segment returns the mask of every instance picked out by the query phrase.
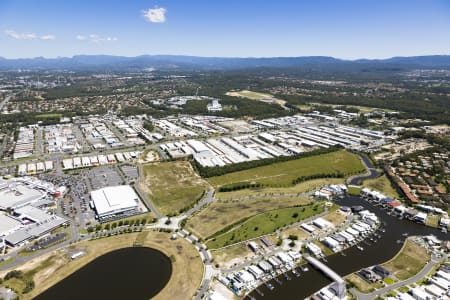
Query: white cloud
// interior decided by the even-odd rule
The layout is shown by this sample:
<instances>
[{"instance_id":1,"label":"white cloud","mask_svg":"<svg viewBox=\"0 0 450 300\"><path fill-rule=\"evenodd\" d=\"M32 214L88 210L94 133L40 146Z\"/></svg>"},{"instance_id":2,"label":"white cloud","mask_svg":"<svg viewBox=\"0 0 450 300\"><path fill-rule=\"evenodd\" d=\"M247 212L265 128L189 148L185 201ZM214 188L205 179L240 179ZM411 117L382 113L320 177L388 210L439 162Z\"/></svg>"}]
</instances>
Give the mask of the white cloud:
<instances>
[{"instance_id":1,"label":"white cloud","mask_svg":"<svg viewBox=\"0 0 450 300\"><path fill-rule=\"evenodd\" d=\"M16 31L12 30L5 30L4 33L8 36L15 39L22 40L32 40L37 38L37 35L33 33L17 33Z\"/></svg>"},{"instance_id":2,"label":"white cloud","mask_svg":"<svg viewBox=\"0 0 450 300\"><path fill-rule=\"evenodd\" d=\"M160 8L154 7L156 8L145 10L143 12L144 17L148 22L157 23L164 23L166 20L166 14L167 10L164 8Z\"/></svg>"},{"instance_id":3,"label":"white cloud","mask_svg":"<svg viewBox=\"0 0 450 300\"><path fill-rule=\"evenodd\" d=\"M57 38L53 35L49 34L50 35L44 35L39 38L42 40L54 40Z\"/></svg>"},{"instance_id":4,"label":"white cloud","mask_svg":"<svg viewBox=\"0 0 450 300\"><path fill-rule=\"evenodd\" d=\"M87 40L87 37L82 35L78 35L77 34L76 39L82 41Z\"/></svg>"},{"instance_id":5,"label":"white cloud","mask_svg":"<svg viewBox=\"0 0 450 300\"><path fill-rule=\"evenodd\" d=\"M38 39L43 40L55 40L56 38L55 36L50 34L39 36L37 34L33 33L19 33L13 30L5 30L4 32L8 37L19 40L34 40Z\"/></svg>"},{"instance_id":6,"label":"white cloud","mask_svg":"<svg viewBox=\"0 0 450 300\"><path fill-rule=\"evenodd\" d=\"M109 42L113 42L118 40L118 38L116 37L108 37L110 36L104 37L95 34L91 34L86 36L82 35L77 35L76 38L77 40L82 41L87 41L95 43Z\"/></svg>"}]
</instances>

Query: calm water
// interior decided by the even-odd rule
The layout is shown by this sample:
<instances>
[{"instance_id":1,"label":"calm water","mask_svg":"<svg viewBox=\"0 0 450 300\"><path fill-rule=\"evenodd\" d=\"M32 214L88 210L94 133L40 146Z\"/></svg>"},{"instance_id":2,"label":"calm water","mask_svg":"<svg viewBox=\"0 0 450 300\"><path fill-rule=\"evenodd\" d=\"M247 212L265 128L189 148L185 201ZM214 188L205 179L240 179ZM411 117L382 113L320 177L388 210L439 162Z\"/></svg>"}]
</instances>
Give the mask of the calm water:
<instances>
[{"instance_id":1,"label":"calm water","mask_svg":"<svg viewBox=\"0 0 450 300\"><path fill-rule=\"evenodd\" d=\"M62 300L97 299L120 300L124 299L141 300L147 300L162 290L170 278L172 271L172 266L169 258L161 252L154 249L143 247L131 247L129 248L119 249L101 256L66 278L34 299L41 300Z\"/></svg>"},{"instance_id":2,"label":"calm water","mask_svg":"<svg viewBox=\"0 0 450 300\"><path fill-rule=\"evenodd\" d=\"M365 251L360 251L355 246L344 251L345 255L337 254L327 257L328 262L324 263L343 277L364 267L382 263L392 258L399 251L403 244L405 238L404 233L411 235L424 235L433 234L441 239L448 239L449 235L441 232L435 229L404 220L400 220L394 217L387 215L385 211L358 197L349 196L344 199L336 201L338 204L347 206L360 205L377 214L381 221L385 223L386 232L380 232L381 238L370 246L363 243L361 245ZM282 276L278 278L283 281L282 287L274 282L275 289L271 291L263 286L259 288L266 295L263 297L259 296L255 291L251 295L258 299L303 299L330 283L328 279L318 271L314 270L313 266L308 266L310 270L306 273L302 272L300 277L295 277L291 275L292 280L288 281Z\"/></svg>"}]
</instances>

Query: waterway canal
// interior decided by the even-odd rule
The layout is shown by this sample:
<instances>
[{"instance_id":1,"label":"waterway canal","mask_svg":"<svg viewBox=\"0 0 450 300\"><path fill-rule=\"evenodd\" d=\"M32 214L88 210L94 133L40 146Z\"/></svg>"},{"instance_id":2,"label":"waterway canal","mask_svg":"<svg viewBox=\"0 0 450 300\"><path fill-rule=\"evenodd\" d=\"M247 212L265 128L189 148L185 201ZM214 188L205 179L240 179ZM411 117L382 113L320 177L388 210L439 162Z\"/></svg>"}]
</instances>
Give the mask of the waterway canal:
<instances>
[{"instance_id":1,"label":"waterway canal","mask_svg":"<svg viewBox=\"0 0 450 300\"><path fill-rule=\"evenodd\" d=\"M349 206L360 205L369 210L375 213L384 224L385 232L379 232L381 235L377 242L368 245L361 243L364 249L363 251L358 250L355 246L343 251L344 255L338 253L328 257L326 264L337 273L342 276L347 275L365 267L382 263L392 258L401 248L405 239L406 233L409 235L426 235L433 234L441 239L448 239L449 235L436 229L417 224L407 220L401 220L395 217L388 215L385 210L370 203L360 197L352 196L348 196L344 198L336 200L337 204L345 206ZM301 273L301 277L290 276L292 279L288 281L282 276L278 277L283 283L282 285L272 282L275 287L272 291L263 286L258 288L265 294L263 298L254 291L251 295L258 299L303 299L330 283L330 280L309 265L309 271Z\"/></svg>"}]
</instances>

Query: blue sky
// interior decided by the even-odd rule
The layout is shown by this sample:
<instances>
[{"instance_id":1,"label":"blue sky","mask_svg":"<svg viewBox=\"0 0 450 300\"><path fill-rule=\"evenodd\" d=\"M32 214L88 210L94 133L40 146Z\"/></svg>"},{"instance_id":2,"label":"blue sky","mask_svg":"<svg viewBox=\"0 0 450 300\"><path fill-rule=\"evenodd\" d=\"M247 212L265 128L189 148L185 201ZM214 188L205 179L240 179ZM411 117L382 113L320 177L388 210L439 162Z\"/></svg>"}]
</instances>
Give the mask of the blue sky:
<instances>
[{"instance_id":1,"label":"blue sky","mask_svg":"<svg viewBox=\"0 0 450 300\"><path fill-rule=\"evenodd\" d=\"M311 0L166 0L152 1L130 0L26 0L0 0L0 56L10 58L42 56L46 57L69 56L80 54L106 54L132 56L144 54L176 54L206 56L251 57L327 55L342 58L383 58L395 56L450 54L450 1L424 0L383 0L365 1L337 0L333 1Z\"/></svg>"}]
</instances>

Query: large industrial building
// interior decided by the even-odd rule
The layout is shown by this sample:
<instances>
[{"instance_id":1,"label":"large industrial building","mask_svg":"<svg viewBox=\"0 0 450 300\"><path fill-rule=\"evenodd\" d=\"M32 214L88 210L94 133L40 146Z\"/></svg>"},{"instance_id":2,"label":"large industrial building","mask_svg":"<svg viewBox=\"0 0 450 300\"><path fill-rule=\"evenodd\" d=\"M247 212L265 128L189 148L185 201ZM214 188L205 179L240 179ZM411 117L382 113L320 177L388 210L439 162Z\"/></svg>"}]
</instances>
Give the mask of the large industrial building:
<instances>
[{"instance_id":1,"label":"large industrial building","mask_svg":"<svg viewBox=\"0 0 450 300\"><path fill-rule=\"evenodd\" d=\"M26 177L7 180L0 179L0 210L7 211L5 215L0 215L0 237L9 245L13 247L23 244L25 242L39 237L50 232L56 228L68 222L67 219L57 216L49 212L46 207L54 204L52 197L60 194L60 188L57 188L50 183L45 182Z\"/></svg>"},{"instance_id":2,"label":"large industrial building","mask_svg":"<svg viewBox=\"0 0 450 300\"><path fill-rule=\"evenodd\" d=\"M40 190L33 188L28 186L22 182L13 180L6 180L0 179L0 210L15 209L22 207L46 197L46 194Z\"/></svg>"},{"instance_id":3,"label":"large industrial building","mask_svg":"<svg viewBox=\"0 0 450 300\"><path fill-rule=\"evenodd\" d=\"M132 211L137 210L140 201L138 196L134 190L130 186L126 185L117 186L107 187L97 190L91 192L91 201L90 205L96 211L97 215L100 219L107 217L126 213Z\"/></svg>"}]
</instances>

